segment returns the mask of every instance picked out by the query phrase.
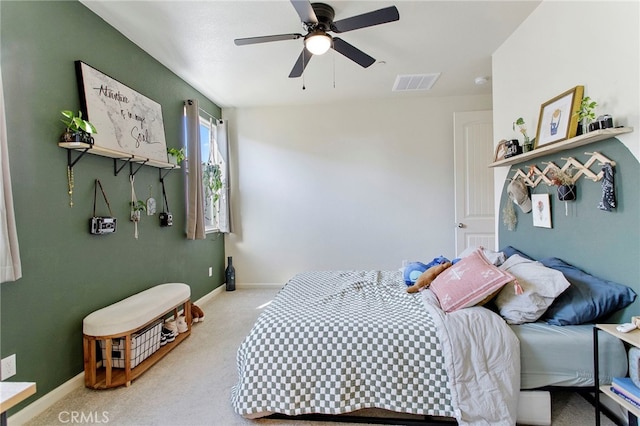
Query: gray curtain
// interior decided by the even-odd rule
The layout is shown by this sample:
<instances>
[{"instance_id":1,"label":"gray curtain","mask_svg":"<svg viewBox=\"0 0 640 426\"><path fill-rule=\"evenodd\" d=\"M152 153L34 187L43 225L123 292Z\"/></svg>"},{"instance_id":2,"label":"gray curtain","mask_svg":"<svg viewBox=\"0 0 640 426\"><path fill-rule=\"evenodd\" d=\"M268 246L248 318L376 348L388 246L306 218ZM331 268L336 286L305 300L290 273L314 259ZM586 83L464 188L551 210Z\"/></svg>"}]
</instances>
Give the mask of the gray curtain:
<instances>
[{"instance_id":1,"label":"gray curtain","mask_svg":"<svg viewBox=\"0 0 640 426\"><path fill-rule=\"evenodd\" d=\"M230 164L229 157L228 126L227 120L218 120L216 128L217 133L216 138L220 152L224 160L225 166L224 184L220 196L219 230L223 233L230 233L232 229L231 223L230 204L230 173L229 168Z\"/></svg>"},{"instance_id":2,"label":"gray curtain","mask_svg":"<svg viewBox=\"0 0 640 426\"><path fill-rule=\"evenodd\" d=\"M8 145L6 127L6 122L1 71L0 72L0 282L15 281L22 277L18 240L15 221L9 164Z\"/></svg>"},{"instance_id":3,"label":"gray curtain","mask_svg":"<svg viewBox=\"0 0 640 426\"><path fill-rule=\"evenodd\" d=\"M200 147L200 129L198 100L185 100L185 144L187 148L187 157L183 165L186 164L187 186L186 197L187 195L187 204L186 208L187 218L186 229L187 239L193 240L200 239L205 239L203 178L202 173Z\"/></svg>"}]
</instances>

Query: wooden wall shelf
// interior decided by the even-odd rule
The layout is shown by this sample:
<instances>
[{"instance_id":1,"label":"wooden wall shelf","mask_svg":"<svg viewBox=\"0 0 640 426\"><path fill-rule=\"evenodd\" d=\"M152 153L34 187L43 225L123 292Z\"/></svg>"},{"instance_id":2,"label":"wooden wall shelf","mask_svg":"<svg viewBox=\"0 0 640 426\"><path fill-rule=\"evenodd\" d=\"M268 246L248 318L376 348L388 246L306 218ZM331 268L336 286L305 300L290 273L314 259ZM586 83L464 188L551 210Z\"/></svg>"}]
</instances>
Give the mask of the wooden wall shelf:
<instances>
[{"instance_id":1,"label":"wooden wall shelf","mask_svg":"<svg viewBox=\"0 0 640 426\"><path fill-rule=\"evenodd\" d=\"M509 166L531 160L536 158L577 147L614 137L621 134L629 133L633 131L633 127L620 127L593 131L586 134L574 137L560 142L549 144L534 150L508 158L494 162L489 165L490 168L498 167Z\"/></svg>"},{"instance_id":2,"label":"wooden wall shelf","mask_svg":"<svg viewBox=\"0 0 640 426\"><path fill-rule=\"evenodd\" d=\"M181 167L172 163L159 161L122 152L81 142L59 142L57 146L67 149L69 153L68 165L71 169L85 153L89 153L114 159L114 172L117 175L120 170L127 164L139 164L138 170L142 165L154 167L167 170L179 169ZM71 158L71 151L76 151L80 153L73 161ZM126 163L119 169L115 164L119 160ZM136 174L131 171L130 174Z\"/></svg>"}]
</instances>

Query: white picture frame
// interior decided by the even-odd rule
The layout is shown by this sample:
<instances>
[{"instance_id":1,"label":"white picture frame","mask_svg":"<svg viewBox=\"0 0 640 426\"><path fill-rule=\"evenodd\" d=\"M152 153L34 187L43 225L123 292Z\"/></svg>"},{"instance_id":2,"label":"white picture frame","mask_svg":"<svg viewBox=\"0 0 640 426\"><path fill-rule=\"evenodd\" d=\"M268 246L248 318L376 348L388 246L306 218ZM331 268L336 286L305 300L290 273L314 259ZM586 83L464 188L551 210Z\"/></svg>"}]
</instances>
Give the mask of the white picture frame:
<instances>
[{"instance_id":1,"label":"white picture frame","mask_svg":"<svg viewBox=\"0 0 640 426\"><path fill-rule=\"evenodd\" d=\"M546 194L531 194L532 208L533 226L536 227L548 228L552 228L551 216L550 201L550 196L547 192Z\"/></svg>"}]
</instances>

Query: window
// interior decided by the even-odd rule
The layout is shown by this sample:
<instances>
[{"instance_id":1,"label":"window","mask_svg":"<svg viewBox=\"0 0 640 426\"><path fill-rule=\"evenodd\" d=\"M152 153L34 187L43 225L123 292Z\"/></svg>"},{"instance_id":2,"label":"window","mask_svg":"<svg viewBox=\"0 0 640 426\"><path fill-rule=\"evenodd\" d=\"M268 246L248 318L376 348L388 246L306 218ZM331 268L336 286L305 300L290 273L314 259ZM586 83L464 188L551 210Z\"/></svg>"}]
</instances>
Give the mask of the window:
<instances>
[{"instance_id":1,"label":"window","mask_svg":"<svg viewBox=\"0 0 640 426\"><path fill-rule=\"evenodd\" d=\"M227 160L223 155L217 140L217 134L216 119L200 115L200 148L204 198L204 211L205 233L214 232L220 230L220 214L222 206L223 196L224 189L226 189L226 176Z\"/></svg>"}]
</instances>

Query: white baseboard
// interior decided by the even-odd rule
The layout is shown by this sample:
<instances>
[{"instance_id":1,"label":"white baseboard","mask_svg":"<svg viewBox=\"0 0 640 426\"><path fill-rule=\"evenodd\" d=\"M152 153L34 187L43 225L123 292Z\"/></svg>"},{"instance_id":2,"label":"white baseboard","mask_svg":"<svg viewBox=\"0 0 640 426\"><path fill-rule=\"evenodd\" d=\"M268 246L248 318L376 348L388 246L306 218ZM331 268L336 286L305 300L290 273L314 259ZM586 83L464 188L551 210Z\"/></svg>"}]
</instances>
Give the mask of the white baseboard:
<instances>
[{"instance_id":1,"label":"white baseboard","mask_svg":"<svg viewBox=\"0 0 640 426\"><path fill-rule=\"evenodd\" d=\"M225 290L225 288L224 284L223 284L212 291L206 294L196 301L192 301L192 304L201 305L207 302L215 297L221 293Z\"/></svg>"},{"instance_id":2,"label":"white baseboard","mask_svg":"<svg viewBox=\"0 0 640 426\"><path fill-rule=\"evenodd\" d=\"M7 426L20 426L26 423L46 410L63 398L76 389L84 386L84 370L76 376L44 395L33 402L7 419ZM220 294L226 289L223 284L193 303L196 304L203 304Z\"/></svg>"}]
</instances>

